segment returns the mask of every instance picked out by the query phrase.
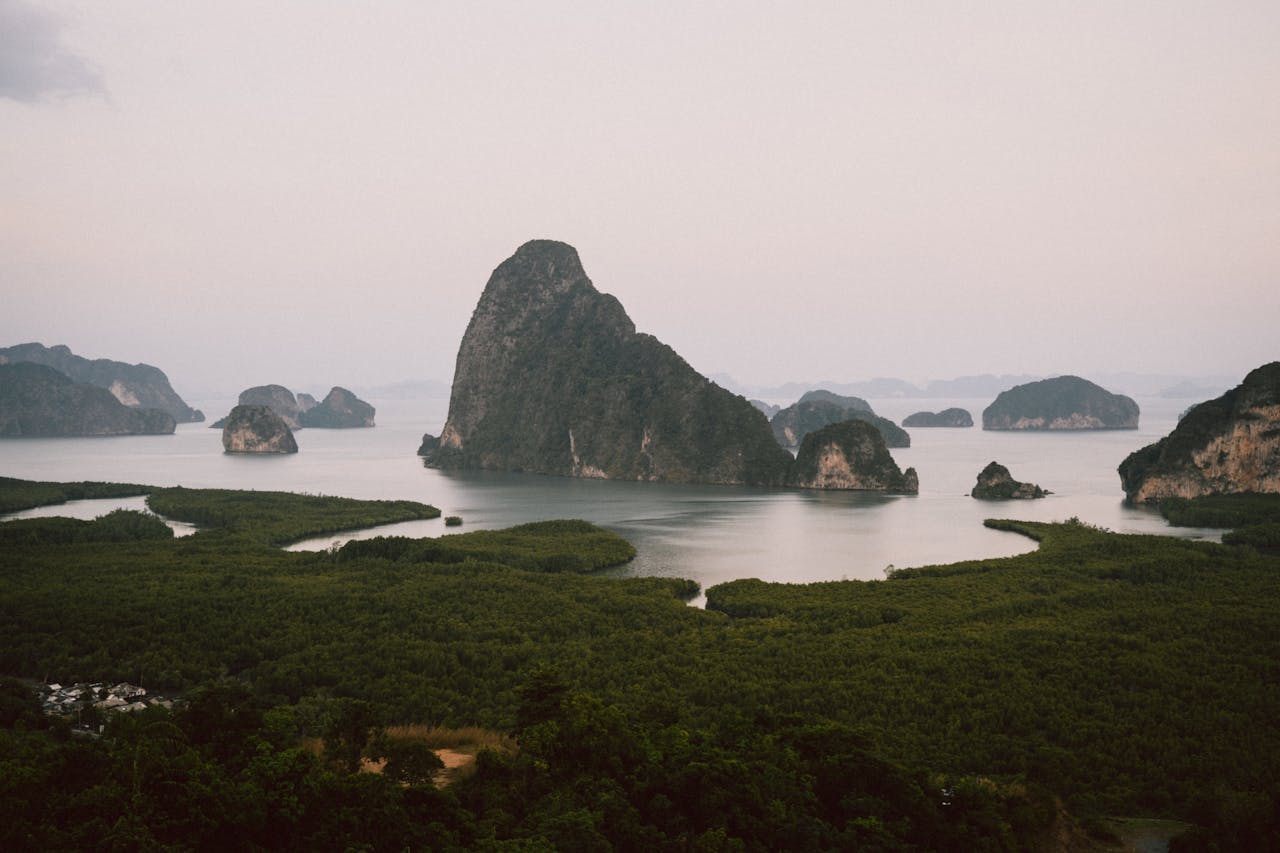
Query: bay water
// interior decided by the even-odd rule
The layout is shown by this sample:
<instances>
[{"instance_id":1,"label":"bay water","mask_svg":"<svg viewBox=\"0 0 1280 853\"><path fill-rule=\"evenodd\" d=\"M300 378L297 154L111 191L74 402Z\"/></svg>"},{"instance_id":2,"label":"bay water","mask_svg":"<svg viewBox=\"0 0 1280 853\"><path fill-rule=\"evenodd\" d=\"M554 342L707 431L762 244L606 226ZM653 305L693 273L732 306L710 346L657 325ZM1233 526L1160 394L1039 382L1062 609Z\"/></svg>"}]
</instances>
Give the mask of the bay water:
<instances>
[{"instance_id":1,"label":"bay water","mask_svg":"<svg viewBox=\"0 0 1280 853\"><path fill-rule=\"evenodd\" d=\"M282 456L224 455L220 431L203 424L180 425L173 436L0 440L0 475L36 480L133 482L162 486L275 490L374 499L412 499L464 518L464 526L447 531L504 527L534 520L581 518L617 532L637 546L636 560L608 574L692 577L705 588L737 577L787 582L883 578L887 567L919 566L1018 554L1036 547L1028 538L983 527L985 517L1056 521L1072 518L1116 531L1217 539L1221 531L1168 526L1155 510L1125 506L1116 467L1127 454L1166 435L1192 400L1139 399L1142 413L1139 430L1038 433L987 432L980 429L911 429L912 447L891 451L901 467L915 466L921 479L919 496L886 496L864 493L618 482L490 472L446 472L425 468L416 453L423 431L438 433L447 413L447 399L369 401L377 407L377 426L371 429L296 431L300 453ZM1007 466L1016 479L1037 483L1054 493L1043 500L991 502L968 497L978 472L993 459ZM989 400L871 400L876 412L897 422L912 412L961 406L978 420ZM441 518L313 539L290 547L317 550L349 538L376 535L437 536L446 532ZM144 498L78 502L21 513L92 518L118 506L143 508ZM213 419L231 410L233 399L197 403Z\"/></svg>"}]
</instances>

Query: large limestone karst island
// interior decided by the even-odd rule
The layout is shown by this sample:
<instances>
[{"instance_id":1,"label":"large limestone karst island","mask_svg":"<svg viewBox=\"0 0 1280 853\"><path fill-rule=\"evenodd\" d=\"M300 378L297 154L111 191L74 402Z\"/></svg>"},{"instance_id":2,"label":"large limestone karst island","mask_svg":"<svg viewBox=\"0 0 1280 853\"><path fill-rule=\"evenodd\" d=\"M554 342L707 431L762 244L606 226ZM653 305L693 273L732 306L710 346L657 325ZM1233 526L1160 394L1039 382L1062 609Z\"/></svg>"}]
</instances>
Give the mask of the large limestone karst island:
<instances>
[{"instance_id":1,"label":"large limestone karst island","mask_svg":"<svg viewBox=\"0 0 1280 853\"><path fill-rule=\"evenodd\" d=\"M1280 362L1272 362L1251 371L1240 385L1217 398L1192 407L1168 436L1129 455L1118 468L1127 500L1134 503L1156 503L1167 498L1190 498L1213 494L1280 492Z\"/></svg>"},{"instance_id":2,"label":"large limestone karst island","mask_svg":"<svg viewBox=\"0 0 1280 853\"><path fill-rule=\"evenodd\" d=\"M983 412L983 430L1019 430L1028 431L1134 429L1138 428L1139 406L1129 397L1113 393L1083 378L1068 375L1019 385L1003 392Z\"/></svg>"},{"instance_id":3,"label":"large limestone karst island","mask_svg":"<svg viewBox=\"0 0 1280 853\"><path fill-rule=\"evenodd\" d=\"M79 383L85 383L107 389L123 405L137 409L160 409L170 414L176 423L199 422L204 420L203 413L188 406L173 389L165 373L158 368L147 364L132 364L106 359L89 359L76 355L65 345L49 347L33 342L0 349L0 364L26 362L45 365Z\"/></svg>"},{"instance_id":4,"label":"large limestone karst island","mask_svg":"<svg viewBox=\"0 0 1280 853\"><path fill-rule=\"evenodd\" d=\"M75 381L53 368L33 362L0 363L0 436L11 437L57 436L61 437L172 434L175 430L175 420L168 412L158 409L129 407L123 404L107 389L88 383Z\"/></svg>"},{"instance_id":5,"label":"large limestone karst island","mask_svg":"<svg viewBox=\"0 0 1280 853\"><path fill-rule=\"evenodd\" d=\"M638 332L617 298L598 292L585 273L575 249L565 243L539 239L523 245L491 274L459 347L447 421L435 449L425 446L428 465L441 468L476 468L627 480L778 485L785 483L792 459L774 440L765 417L748 402L696 373L678 354L652 336Z\"/></svg>"}]
</instances>

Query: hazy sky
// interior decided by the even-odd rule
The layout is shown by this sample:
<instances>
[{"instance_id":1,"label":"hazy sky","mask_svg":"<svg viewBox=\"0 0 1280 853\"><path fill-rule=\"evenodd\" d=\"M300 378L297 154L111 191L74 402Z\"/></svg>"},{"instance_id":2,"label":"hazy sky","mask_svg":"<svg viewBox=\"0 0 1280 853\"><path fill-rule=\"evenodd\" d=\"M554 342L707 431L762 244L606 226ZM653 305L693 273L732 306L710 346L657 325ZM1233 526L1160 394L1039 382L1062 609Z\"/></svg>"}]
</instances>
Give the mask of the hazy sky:
<instances>
[{"instance_id":1,"label":"hazy sky","mask_svg":"<svg viewBox=\"0 0 1280 853\"><path fill-rule=\"evenodd\" d=\"M1280 2L882 2L780 3L438 2L44 2L0 0L0 343L66 343L80 354L160 365L185 396L276 381L304 390L451 377L458 343L490 271L529 238L555 238L575 245L595 286L618 297L639 327L671 345L697 369L757 384L810 379L945 378L974 373L1141 372L1238 375L1280 355Z\"/></svg>"}]
</instances>

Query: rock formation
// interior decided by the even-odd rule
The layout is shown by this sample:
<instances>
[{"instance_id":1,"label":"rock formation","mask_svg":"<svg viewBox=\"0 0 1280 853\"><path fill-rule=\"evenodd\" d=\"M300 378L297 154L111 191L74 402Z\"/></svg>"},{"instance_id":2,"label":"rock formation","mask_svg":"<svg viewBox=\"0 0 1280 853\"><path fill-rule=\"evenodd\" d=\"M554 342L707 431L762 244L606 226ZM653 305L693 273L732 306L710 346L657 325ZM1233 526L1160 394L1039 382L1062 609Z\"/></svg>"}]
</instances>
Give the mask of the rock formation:
<instances>
[{"instance_id":1,"label":"rock formation","mask_svg":"<svg viewBox=\"0 0 1280 853\"><path fill-rule=\"evenodd\" d=\"M873 407L862 397L841 395L822 388L805 392L797 402L803 403L822 402L834 404L850 411L855 411L873 414Z\"/></svg>"},{"instance_id":2,"label":"rock formation","mask_svg":"<svg viewBox=\"0 0 1280 853\"><path fill-rule=\"evenodd\" d=\"M296 398L288 388L277 384L250 387L241 392L236 405L245 406L266 406L279 415L290 429L301 429L300 414L301 410ZM229 415L212 423L209 428L223 429L229 421Z\"/></svg>"},{"instance_id":3,"label":"rock formation","mask_svg":"<svg viewBox=\"0 0 1280 853\"><path fill-rule=\"evenodd\" d=\"M296 400L300 413L304 413L317 406L318 402L311 394L299 392L296 396Z\"/></svg>"},{"instance_id":4,"label":"rock formation","mask_svg":"<svg viewBox=\"0 0 1280 853\"><path fill-rule=\"evenodd\" d=\"M888 447L910 447L910 435L888 419L875 415L866 401L853 397L842 397L823 391L807 393L796 403L778 412L769 422L776 441L789 450L796 451L807 434L828 425L852 419L863 420L878 428Z\"/></svg>"},{"instance_id":5,"label":"rock formation","mask_svg":"<svg viewBox=\"0 0 1280 853\"><path fill-rule=\"evenodd\" d=\"M263 405L236 405L226 419L222 435L223 450L228 453L254 453L273 454L298 452L297 442L285 420L270 407Z\"/></svg>"},{"instance_id":6,"label":"rock formation","mask_svg":"<svg viewBox=\"0 0 1280 853\"><path fill-rule=\"evenodd\" d=\"M1112 393L1089 381L1075 376L1061 376L1016 386L999 394L995 401L983 411L983 430L1077 430L1134 429L1138 428L1139 406L1129 397Z\"/></svg>"},{"instance_id":7,"label":"rock formation","mask_svg":"<svg viewBox=\"0 0 1280 853\"><path fill-rule=\"evenodd\" d=\"M902 472L888 450L879 431L867 421L854 419L826 426L805 436L796 458L789 484L801 488L856 490L870 490L899 494L918 494L918 478L914 467Z\"/></svg>"},{"instance_id":8,"label":"rock formation","mask_svg":"<svg viewBox=\"0 0 1280 853\"><path fill-rule=\"evenodd\" d=\"M758 410L762 412L767 418L772 418L782 407L756 399L749 399L748 402Z\"/></svg>"},{"instance_id":9,"label":"rock formation","mask_svg":"<svg viewBox=\"0 0 1280 853\"><path fill-rule=\"evenodd\" d=\"M791 457L774 442L765 417L745 400L699 375L675 352L650 335L638 333L617 298L598 292L586 275L575 250L565 243L538 239L525 244L491 274L459 347L448 415L438 447L426 463L441 468L477 468L614 479L735 484L782 484L790 467Z\"/></svg>"},{"instance_id":10,"label":"rock formation","mask_svg":"<svg viewBox=\"0 0 1280 853\"><path fill-rule=\"evenodd\" d=\"M424 433L417 455L425 457L428 464L433 460L436 451L440 445L440 438L429 433Z\"/></svg>"},{"instance_id":11,"label":"rock formation","mask_svg":"<svg viewBox=\"0 0 1280 853\"><path fill-rule=\"evenodd\" d=\"M1188 498L1211 494L1250 492L1271 493L1280 492L1280 362L1273 362L1251 371L1240 385L1217 398L1192 407L1168 436L1129 455L1118 468L1128 502L1150 503L1171 497Z\"/></svg>"},{"instance_id":12,"label":"rock formation","mask_svg":"<svg viewBox=\"0 0 1280 853\"><path fill-rule=\"evenodd\" d=\"M302 427L319 428L351 428L374 427L375 408L346 389L334 386L321 403L301 412L299 417Z\"/></svg>"},{"instance_id":13,"label":"rock formation","mask_svg":"<svg viewBox=\"0 0 1280 853\"><path fill-rule=\"evenodd\" d=\"M973 419L967 410L960 408L949 408L936 413L924 411L910 415L902 421L902 426L910 428L968 428L974 425Z\"/></svg>"},{"instance_id":14,"label":"rock formation","mask_svg":"<svg viewBox=\"0 0 1280 853\"><path fill-rule=\"evenodd\" d=\"M1045 497L1049 492L1034 484L1020 482L1013 479L1008 469L993 460L979 473L976 484L970 493L972 497L987 500L1010 499L1032 499Z\"/></svg>"},{"instance_id":15,"label":"rock formation","mask_svg":"<svg viewBox=\"0 0 1280 853\"><path fill-rule=\"evenodd\" d=\"M160 409L170 414L177 423L204 421L204 414L188 406L174 391L163 371L148 364L131 364L105 359L90 360L76 355L65 345L46 347L39 343L27 343L0 349L0 363L32 362L50 367L79 383L86 383L107 389L123 405L140 409Z\"/></svg>"},{"instance_id":16,"label":"rock formation","mask_svg":"<svg viewBox=\"0 0 1280 853\"><path fill-rule=\"evenodd\" d=\"M238 404L242 406L266 406L279 415L290 429L300 428L299 414L300 410L295 397L289 389L277 384L268 384L247 389L239 395Z\"/></svg>"},{"instance_id":17,"label":"rock formation","mask_svg":"<svg viewBox=\"0 0 1280 853\"><path fill-rule=\"evenodd\" d=\"M175 420L167 411L132 407L122 404L109 390L93 384L75 381L50 366L24 361L0 365L0 437L33 436L87 436L172 434L175 430Z\"/></svg>"}]
</instances>

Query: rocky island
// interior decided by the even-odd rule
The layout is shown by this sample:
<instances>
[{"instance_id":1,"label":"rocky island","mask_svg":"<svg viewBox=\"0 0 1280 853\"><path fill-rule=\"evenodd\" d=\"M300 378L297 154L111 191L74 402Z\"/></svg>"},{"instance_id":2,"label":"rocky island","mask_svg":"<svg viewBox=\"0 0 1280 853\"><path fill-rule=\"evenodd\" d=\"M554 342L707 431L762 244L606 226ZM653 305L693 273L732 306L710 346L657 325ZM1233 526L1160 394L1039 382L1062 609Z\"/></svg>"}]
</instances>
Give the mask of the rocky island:
<instances>
[{"instance_id":1,"label":"rocky island","mask_svg":"<svg viewBox=\"0 0 1280 853\"><path fill-rule=\"evenodd\" d=\"M873 425L881 434L887 446L902 448L910 446L910 435L888 419L876 415L867 401L857 397L841 396L825 390L808 391L794 404L777 412L770 420L770 425L777 443L795 453L808 433L829 425L853 419L863 420Z\"/></svg>"},{"instance_id":2,"label":"rocky island","mask_svg":"<svg viewBox=\"0 0 1280 853\"><path fill-rule=\"evenodd\" d=\"M428 465L443 468L479 468L584 477L653 481L781 485L786 479L792 459L774 440L765 417L748 402L698 374L671 349L650 335L639 333L616 298L598 291L587 276L574 247L548 239L528 242L494 270L475 309L459 348L447 420L436 448L425 456Z\"/></svg>"},{"instance_id":3,"label":"rocky island","mask_svg":"<svg viewBox=\"0 0 1280 853\"><path fill-rule=\"evenodd\" d=\"M270 407L263 405L237 405L226 418L222 438L225 453L266 454L284 454L299 452L296 440L284 419Z\"/></svg>"},{"instance_id":4,"label":"rocky island","mask_svg":"<svg viewBox=\"0 0 1280 853\"><path fill-rule=\"evenodd\" d=\"M320 404L315 404L314 398L305 394L298 395L299 403L305 396L312 405L300 410L299 418L302 426L310 428L329 428L336 429L373 427L375 423L375 408L345 388L334 386Z\"/></svg>"},{"instance_id":5,"label":"rocky island","mask_svg":"<svg viewBox=\"0 0 1280 853\"><path fill-rule=\"evenodd\" d=\"M340 429L371 427L375 425L375 408L345 388L334 386L322 402L317 403L312 395L304 393L296 395L286 387L278 383L248 388L239 395L238 406L265 406L277 414L292 431L303 427ZM228 419L224 418L212 423L211 428L224 428Z\"/></svg>"},{"instance_id":6,"label":"rocky island","mask_svg":"<svg viewBox=\"0 0 1280 853\"><path fill-rule=\"evenodd\" d=\"M149 435L170 434L175 431L176 421L168 412L159 409L139 408L124 405L109 390L93 384L75 381L53 368L33 362L17 362L0 365L0 437Z\"/></svg>"},{"instance_id":7,"label":"rocky island","mask_svg":"<svg viewBox=\"0 0 1280 853\"><path fill-rule=\"evenodd\" d=\"M276 383L248 388L239 394L237 406L250 406L267 407L280 417L291 430L301 428L300 415L301 410L295 395L287 388ZM212 423L210 428L225 428L230 419L230 415Z\"/></svg>"},{"instance_id":8,"label":"rocky island","mask_svg":"<svg viewBox=\"0 0 1280 853\"><path fill-rule=\"evenodd\" d=\"M802 488L881 491L889 494L918 494L918 475L913 467L903 472L896 463L875 426L863 420L853 419L823 427L806 435L797 455L789 485Z\"/></svg>"},{"instance_id":9,"label":"rocky island","mask_svg":"<svg viewBox=\"0 0 1280 853\"><path fill-rule=\"evenodd\" d=\"M1132 503L1156 503L1168 497L1191 498L1205 495L1251 492L1280 493L1280 362L1271 362L1250 372L1240 385L1217 398L1191 407L1168 436L1129 455L1118 468L1126 499Z\"/></svg>"},{"instance_id":10,"label":"rocky island","mask_svg":"<svg viewBox=\"0 0 1280 853\"><path fill-rule=\"evenodd\" d=\"M122 405L138 409L160 409L172 416L176 423L199 422L204 420L204 414L188 406L173 389L165 373L158 368L145 364L131 364L105 359L89 359L76 355L64 344L48 347L32 342L0 349L0 364L26 362L40 364L50 367L77 383L85 383L107 389Z\"/></svg>"},{"instance_id":11,"label":"rocky island","mask_svg":"<svg viewBox=\"0 0 1280 853\"><path fill-rule=\"evenodd\" d=\"M983 430L1021 430L1028 431L1134 429L1138 428L1139 406L1129 397L1109 392L1096 384L1076 376L1061 376L1016 386L1001 393L983 412Z\"/></svg>"},{"instance_id":12,"label":"rocky island","mask_svg":"<svg viewBox=\"0 0 1280 853\"><path fill-rule=\"evenodd\" d=\"M1051 493L1035 484L1019 482L1013 479L1008 469L996 461L992 461L979 473L976 484L970 493L973 498L988 500L1019 499L1034 499L1041 498Z\"/></svg>"},{"instance_id":13,"label":"rocky island","mask_svg":"<svg viewBox=\"0 0 1280 853\"><path fill-rule=\"evenodd\" d=\"M910 415L902 421L902 426L909 428L968 428L973 426L974 422L970 413L962 408L948 408L936 413L923 411Z\"/></svg>"}]
</instances>

